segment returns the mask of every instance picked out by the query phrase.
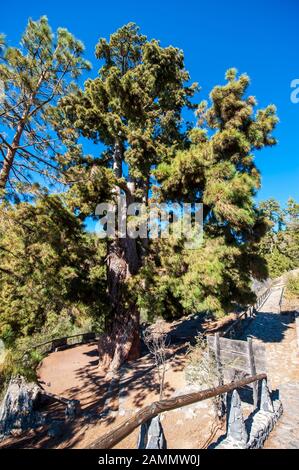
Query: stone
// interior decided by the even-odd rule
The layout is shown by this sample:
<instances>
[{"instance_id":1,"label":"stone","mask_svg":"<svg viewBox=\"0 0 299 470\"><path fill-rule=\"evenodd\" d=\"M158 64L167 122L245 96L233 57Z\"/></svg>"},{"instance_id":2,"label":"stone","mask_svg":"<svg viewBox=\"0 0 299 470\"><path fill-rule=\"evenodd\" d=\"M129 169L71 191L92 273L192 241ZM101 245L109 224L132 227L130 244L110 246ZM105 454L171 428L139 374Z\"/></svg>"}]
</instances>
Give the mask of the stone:
<instances>
[{"instance_id":1,"label":"stone","mask_svg":"<svg viewBox=\"0 0 299 470\"><path fill-rule=\"evenodd\" d=\"M146 449L147 439L148 423L143 423L140 427L140 429L138 437L137 448L140 449Z\"/></svg>"},{"instance_id":2,"label":"stone","mask_svg":"<svg viewBox=\"0 0 299 470\"><path fill-rule=\"evenodd\" d=\"M146 448L149 449L166 449L166 441L160 419L158 415L151 420L147 433L148 437Z\"/></svg>"},{"instance_id":3,"label":"stone","mask_svg":"<svg viewBox=\"0 0 299 470\"><path fill-rule=\"evenodd\" d=\"M50 427L47 432L48 436L56 438L57 437L61 437L63 434L63 423L59 421L52 421Z\"/></svg>"},{"instance_id":4,"label":"stone","mask_svg":"<svg viewBox=\"0 0 299 470\"><path fill-rule=\"evenodd\" d=\"M166 441L163 430L160 420L160 416L156 416L148 422L141 425L140 431L138 439L137 448L142 449L167 449Z\"/></svg>"},{"instance_id":5,"label":"stone","mask_svg":"<svg viewBox=\"0 0 299 470\"><path fill-rule=\"evenodd\" d=\"M243 417L240 397L237 391L238 390L234 390L232 395L231 404L228 422L228 430L227 435L233 440L241 443L245 445L247 443L248 437Z\"/></svg>"},{"instance_id":6,"label":"stone","mask_svg":"<svg viewBox=\"0 0 299 470\"><path fill-rule=\"evenodd\" d=\"M73 420L75 417L80 407L80 402L77 400L70 400L65 410L65 416L67 420Z\"/></svg>"},{"instance_id":7,"label":"stone","mask_svg":"<svg viewBox=\"0 0 299 470\"><path fill-rule=\"evenodd\" d=\"M270 394L267 384L267 382L264 378L264 380L262 380L261 399L260 404L260 409L263 411L272 413L275 411L274 410Z\"/></svg>"},{"instance_id":8,"label":"stone","mask_svg":"<svg viewBox=\"0 0 299 470\"><path fill-rule=\"evenodd\" d=\"M31 383L27 383L23 376L16 376L11 379L0 408L0 435L4 436L10 434L12 430L17 429L24 430L36 427L40 421L40 415L36 412L34 408L40 392L40 388L35 384Z\"/></svg>"}]
</instances>

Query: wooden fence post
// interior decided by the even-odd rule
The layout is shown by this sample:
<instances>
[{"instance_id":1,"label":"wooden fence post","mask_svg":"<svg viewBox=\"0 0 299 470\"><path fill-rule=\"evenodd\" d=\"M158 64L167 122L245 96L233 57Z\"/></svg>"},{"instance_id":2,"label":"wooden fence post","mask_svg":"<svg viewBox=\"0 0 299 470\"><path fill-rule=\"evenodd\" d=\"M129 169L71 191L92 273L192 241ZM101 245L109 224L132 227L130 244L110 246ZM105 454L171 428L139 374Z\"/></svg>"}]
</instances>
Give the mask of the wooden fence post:
<instances>
[{"instance_id":1,"label":"wooden fence post","mask_svg":"<svg viewBox=\"0 0 299 470\"><path fill-rule=\"evenodd\" d=\"M251 375L256 375L256 370L254 357L252 341L252 338L248 338L247 342L248 344L248 352L250 371ZM258 399L258 382L253 382L252 387L253 385L253 402L255 407L257 407Z\"/></svg>"},{"instance_id":2,"label":"wooden fence post","mask_svg":"<svg viewBox=\"0 0 299 470\"><path fill-rule=\"evenodd\" d=\"M224 384L223 371L221 361L220 348L220 344L219 333L215 333L215 356L217 369L219 376L219 386L221 386ZM220 395L220 404L219 409L220 417L224 416L226 412L226 396L224 395Z\"/></svg>"}]
</instances>

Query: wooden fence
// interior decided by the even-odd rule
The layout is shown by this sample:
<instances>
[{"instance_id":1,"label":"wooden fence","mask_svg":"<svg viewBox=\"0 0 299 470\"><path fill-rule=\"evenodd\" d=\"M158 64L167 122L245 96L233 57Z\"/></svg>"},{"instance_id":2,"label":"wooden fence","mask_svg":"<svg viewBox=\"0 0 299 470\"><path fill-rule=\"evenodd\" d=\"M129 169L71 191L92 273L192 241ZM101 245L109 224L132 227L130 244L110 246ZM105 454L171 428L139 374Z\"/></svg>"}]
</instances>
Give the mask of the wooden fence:
<instances>
[{"instance_id":1,"label":"wooden fence","mask_svg":"<svg viewBox=\"0 0 299 470\"><path fill-rule=\"evenodd\" d=\"M43 354L48 354L55 351L68 348L78 344L84 344L98 339L98 334L91 332L81 333L65 337L59 338L55 338L35 345L28 349L24 352L23 357L27 355L30 352L38 349Z\"/></svg>"},{"instance_id":2,"label":"wooden fence","mask_svg":"<svg viewBox=\"0 0 299 470\"><path fill-rule=\"evenodd\" d=\"M76 399L69 399L52 393L40 388L38 396L39 404L59 403L63 405L65 409L65 419L74 419L76 415L80 413L80 401Z\"/></svg>"},{"instance_id":3,"label":"wooden fence","mask_svg":"<svg viewBox=\"0 0 299 470\"><path fill-rule=\"evenodd\" d=\"M268 298L271 292L271 286L265 290L262 294L258 296L255 304L250 306L245 310L239 314L237 319L225 330L222 332L220 332L221 336L231 338L235 337L244 327L248 322L254 318L254 313L260 309ZM282 302L282 296L281 299Z\"/></svg>"},{"instance_id":4,"label":"wooden fence","mask_svg":"<svg viewBox=\"0 0 299 470\"><path fill-rule=\"evenodd\" d=\"M219 373L220 383L224 380L225 370L232 369L236 371L241 371L252 376L257 374L266 372L266 353L264 344L253 342L251 338L248 338L247 341L236 340L220 337L218 333L213 336L211 335L207 336L207 344L210 352L214 355ZM257 406L258 390L258 382L252 384L253 388L253 393L254 405Z\"/></svg>"},{"instance_id":5,"label":"wooden fence","mask_svg":"<svg viewBox=\"0 0 299 470\"><path fill-rule=\"evenodd\" d=\"M209 389L172 398L154 402L150 405L146 406L136 413L134 416L123 422L112 430L93 442L88 448L93 449L111 449L130 434L137 428L147 422L148 422L163 412L172 410L211 398L228 393L257 381L267 380L267 377L265 373L256 375L234 382L214 388Z\"/></svg>"},{"instance_id":6,"label":"wooden fence","mask_svg":"<svg viewBox=\"0 0 299 470\"><path fill-rule=\"evenodd\" d=\"M236 326L236 324L247 318L253 318L254 312L260 309L269 296L271 291L271 286L258 297L255 305L248 307L228 329L221 333L222 338L217 332L215 336L207 335L207 341L209 346L214 352L217 358L219 368L230 367L250 374L250 376L238 381L232 382L226 385L221 384L215 388L168 399L155 402L143 408L132 417L98 439L88 448L92 449L108 449L112 448L139 427L149 422L163 412L172 410L214 397L223 395L250 384L252 384L254 406L257 406L258 398L258 381L267 380L266 370L265 349L263 345L252 342L251 338L245 341L230 340L224 336L230 336Z\"/></svg>"},{"instance_id":7,"label":"wooden fence","mask_svg":"<svg viewBox=\"0 0 299 470\"><path fill-rule=\"evenodd\" d=\"M269 296L271 291L271 286L270 286L260 295L259 295L255 304L254 307L257 310L259 310L265 302Z\"/></svg>"},{"instance_id":8,"label":"wooden fence","mask_svg":"<svg viewBox=\"0 0 299 470\"><path fill-rule=\"evenodd\" d=\"M279 304L279 312L281 313L282 304L283 300L284 290L285 292L285 287L283 287L281 291L280 299Z\"/></svg>"}]
</instances>

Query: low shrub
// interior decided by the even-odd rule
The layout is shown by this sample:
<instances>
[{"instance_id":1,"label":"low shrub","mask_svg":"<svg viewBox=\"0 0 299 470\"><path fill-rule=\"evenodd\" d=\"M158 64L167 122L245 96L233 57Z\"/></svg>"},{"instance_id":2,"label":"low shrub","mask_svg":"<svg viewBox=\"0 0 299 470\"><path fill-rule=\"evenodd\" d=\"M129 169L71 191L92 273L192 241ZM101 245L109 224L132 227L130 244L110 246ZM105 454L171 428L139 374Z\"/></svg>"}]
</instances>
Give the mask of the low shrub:
<instances>
[{"instance_id":1,"label":"low shrub","mask_svg":"<svg viewBox=\"0 0 299 470\"><path fill-rule=\"evenodd\" d=\"M297 275L290 275L287 280L286 287L286 292L288 297L299 297L299 274L295 274Z\"/></svg>"}]
</instances>

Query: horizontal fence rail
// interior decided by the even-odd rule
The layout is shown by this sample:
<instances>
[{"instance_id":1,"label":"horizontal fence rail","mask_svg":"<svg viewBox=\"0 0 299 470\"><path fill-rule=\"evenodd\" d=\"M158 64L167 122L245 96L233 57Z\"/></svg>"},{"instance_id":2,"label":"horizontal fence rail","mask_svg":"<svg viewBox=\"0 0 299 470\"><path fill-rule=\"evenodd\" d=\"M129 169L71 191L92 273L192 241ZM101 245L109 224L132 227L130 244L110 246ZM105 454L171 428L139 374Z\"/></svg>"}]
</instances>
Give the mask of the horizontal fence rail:
<instances>
[{"instance_id":1,"label":"horizontal fence rail","mask_svg":"<svg viewBox=\"0 0 299 470\"><path fill-rule=\"evenodd\" d=\"M262 307L262 306L265 302L269 296L271 291L271 287L270 287L266 289L264 293L260 295L257 299L255 306L254 306L256 310L257 310Z\"/></svg>"},{"instance_id":2,"label":"horizontal fence rail","mask_svg":"<svg viewBox=\"0 0 299 470\"><path fill-rule=\"evenodd\" d=\"M245 310L239 314L237 320L234 321L225 331L221 333L221 336L230 336L231 332L236 328L237 324L242 322L244 319L248 318L252 318L255 310L259 310L266 301L268 298L271 292L271 286L265 290L260 296L259 295L255 304L250 306Z\"/></svg>"},{"instance_id":3,"label":"horizontal fence rail","mask_svg":"<svg viewBox=\"0 0 299 470\"><path fill-rule=\"evenodd\" d=\"M284 286L281 291L281 293L279 303L279 311L281 314L281 311L283 299L285 288Z\"/></svg>"},{"instance_id":4,"label":"horizontal fence rail","mask_svg":"<svg viewBox=\"0 0 299 470\"><path fill-rule=\"evenodd\" d=\"M138 427L155 417L162 412L172 410L214 397L230 392L236 389L241 388L249 384L260 381L264 379L267 380L267 376L265 373L259 374L234 382L214 388L159 401L154 402L150 405L146 406L136 413L136 415L123 422L111 431L95 441L87 448L92 449L111 449L130 434Z\"/></svg>"},{"instance_id":5,"label":"horizontal fence rail","mask_svg":"<svg viewBox=\"0 0 299 470\"><path fill-rule=\"evenodd\" d=\"M42 352L45 354L53 352L59 348L65 348L70 347L74 345L81 344L98 339L99 334L92 332L85 333L80 333L60 338L54 338L50 340L36 344L29 348L23 353L23 358L27 354L34 350L38 349L42 349Z\"/></svg>"}]
</instances>

